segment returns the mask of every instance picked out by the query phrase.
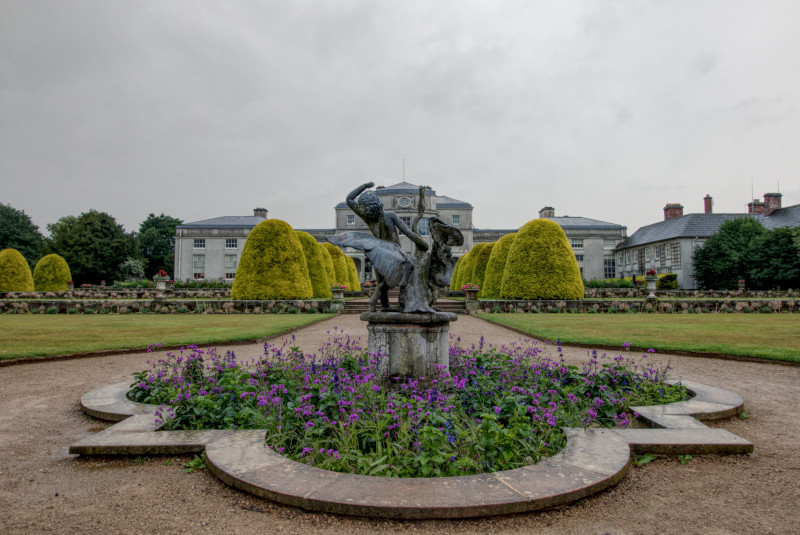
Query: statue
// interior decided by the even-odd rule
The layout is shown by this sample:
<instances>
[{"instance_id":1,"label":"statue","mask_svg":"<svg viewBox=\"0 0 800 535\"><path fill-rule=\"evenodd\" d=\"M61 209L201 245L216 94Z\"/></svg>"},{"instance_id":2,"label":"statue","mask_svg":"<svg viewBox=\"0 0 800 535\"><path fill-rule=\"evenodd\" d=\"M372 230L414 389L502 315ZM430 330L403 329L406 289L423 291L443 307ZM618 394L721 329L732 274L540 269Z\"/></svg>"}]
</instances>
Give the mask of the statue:
<instances>
[{"instance_id":1,"label":"statue","mask_svg":"<svg viewBox=\"0 0 800 535\"><path fill-rule=\"evenodd\" d=\"M328 241L338 246L351 247L365 251L365 255L373 265L377 276L377 287L370 299L370 311L374 312L379 299L383 310L412 313L429 313L437 310L434 306L440 288L449 287L455 262L450 247L463 244L463 236L459 230L434 217L430 219L430 230L433 244L431 248L417 232L417 227L424 214L424 195L426 186L420 186L419 193L418 213L410 229L394 212L384 211L382 202L373 191L364 191L375 185L370 181L354 190L347 196L347 204L369 226L372 235L362 232L348 232L328 237ZM413 258L400 247L399 232L409 237L415 245ZM394 287L400 287L399 307L389 307L388 290Z\"/></svg>"}]
</instances>

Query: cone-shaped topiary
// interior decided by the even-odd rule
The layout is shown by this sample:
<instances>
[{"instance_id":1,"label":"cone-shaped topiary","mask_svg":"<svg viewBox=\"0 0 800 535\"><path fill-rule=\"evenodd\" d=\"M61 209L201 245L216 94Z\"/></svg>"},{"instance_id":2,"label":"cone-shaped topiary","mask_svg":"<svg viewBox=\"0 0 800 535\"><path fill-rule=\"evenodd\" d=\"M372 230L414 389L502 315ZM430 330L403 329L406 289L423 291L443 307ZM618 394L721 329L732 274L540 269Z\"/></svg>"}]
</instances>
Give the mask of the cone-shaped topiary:
<instances>
[{"instance_id":1,"label":"cone-shaped topiary","mask_svg":"<svg viewBox=\"0 0 800 535\"><path fill-rule=\"evenodd\" d=\"M487 244L485 243L474 244L464 261L464 265L462 266L463 274L459 282L459 289L467 284L480 284L476 281L473 278L478 257Z\"/></svg>"},{"instance_id":2,"label":"cone-shaped topiary","mask_svg":"<svg viewBox=\"0 0 800 535\"><path fill-rule=\"evenodd\" d=\"M487 298L498 298L502 287L502 283L505 265L510 250L516 237L516 233L512 233L501 237L496 243L491 252L491 255L486 270L480 296Z\"/></svg>"},{"instance_id":3,"label":"cone-shaped topiary","mask_svg":"<svg viewBox=\"0 0 800 535\"><path fill-rule=\"evenodd\" d=\"M454 277L455 284L454 285L454 290L459 291L463 285L463 281L465 278L465 271L464 266L469 262L470 252L469 251L459 259L458 273Z\"/></svg>"},{"instance_id":4,"label":"cone-shaped topiary","mask_svg":"<svg viewBox=\"0 0 800 535\"><path fill-rule=\"evenodd\" d=\"M30 268L27 262L20 252L15 249L5 249L0 252L0 292L30 292L34 291L34 286Z\"/></svg>"},{"instance_id":5,"label":"cone-shaped topiary","mask_svg":"<svg viewBox=\"0 0 800 535\"><path fill-rule=\"evenodd\" d=\"M477 255L475 266L473 269L472 282L478 285L481 289L478 294L478 297L483 297L484 280L487 267L490 257L496 242L492 242L486 244Z\"/></svg>"},{"instance_id":6,"label":"cone-shaped topiary","mask_svg":"<svg viewBox=\"0 0 800 535\"><path fill-rule=\"evenodd\" d=\"M68 282L72 280L71 273L66 261L60 256L56 254L49 254L39 260L34 269L33 275L34 287L37 292L48 292L66 291L68 288Z\"/></svg>"},{"instance_id":7,"label":"cone-shaped topiary","mask_svg":"<svg viewBox=\"0 0 800 535\"><path fill-rule=\"evenodd\" d=\"M337 246L330 243L322 243L330 255L333 262L336 278L335 282L349 288L350 285L349 274L346 261L344 257L344 254Z\"/></svg>"},{"instance_id":8,"label":"cone-shaped topiary","mask_svg":"<svg viewBox=\"0 0 800 535\"><path fill-rule=\"evenodd\" d=\"M539 218L526 223L518 232L507 258L501 291L501 297L523 299L581 299L585 293L578 264L565 233L557 223L545 218Z\"/></svg>"},{"instance_id":9,"label":"cone-shaped topiary","mask_svg":"<svg viewBox=\"0 0 800 535\"><path fill-rule=\"evenodd\" d=\"M351 291L360 291L360 285L358 272L353 258L347 255L345 256L347 263L349 279L348 289Z\"/></svg>"},{"instance_id":10,"label":"cone-shaped topiary","mask_svg":"<svg viewBox=\"0 0 800 535\"><path fill-rule=\"evenodd\" d=\"M319 248L322 253L323 257L323 262L326 272L329 284L329 288L337 282L335 269L333 261L331 255L328 250L324 243L318 243Z\"/></svg>"},{"instance_id":11,"label":"cone-shaped topiary","mask_svg":"<svg viewBox=\"0 0 800 535\"><path fill-rule=\"evenodd\" d=\"M328 299L332 297L330 289L330 284L325 267L322 249L314 237L303 231L295 230L297 235L303 248L307 264L309 277L311 282L313 297L316 298Z\"/></svg>"},{"instance_id":12,"label":"cone-shaped topiary","mask_svg":"<svg viewBox=\"0 0 800 535\"><path fill-rule=\"evenodd\" d=\"M457 285L458 279L460 272L460 270L464 256L460 256L456 261L451 278L451 282L450 289L451 291L455 291L461 289Z\"/></svg>"},{"instance_id":13,"label":"cone-shaped topiary","mask_svg":"<svg viewBox=\"0 0 800 535\"><path fill-rule=\"evenodd\" d=\"M232 299L307 299L312 298L313 292L303 248L299 239L290 225L282 220L268 219L258 224L248 236L236 274L231 292Z\"/></svg>"}]
</instances>

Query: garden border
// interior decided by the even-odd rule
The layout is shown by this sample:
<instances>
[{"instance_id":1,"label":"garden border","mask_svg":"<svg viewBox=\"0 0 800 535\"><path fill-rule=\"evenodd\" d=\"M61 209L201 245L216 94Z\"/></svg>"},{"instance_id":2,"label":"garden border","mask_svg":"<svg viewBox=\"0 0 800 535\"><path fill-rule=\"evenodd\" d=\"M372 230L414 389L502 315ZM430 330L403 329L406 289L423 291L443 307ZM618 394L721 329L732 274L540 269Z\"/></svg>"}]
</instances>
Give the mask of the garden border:
<instances>
[{"instance_id":1,"label":"garden border","mask_svg":"<svg viewBox=\"0 0 800 535\"><path fill-rule=\"evenodd\" d=\"M432 478L394 478L355 475L322 470L293 461L270 450L264 443L265 430L158 431L154 416L158 406L134 402L127 398L130 382L107 385L83 394L80 405L86 414L117 423L70 446L69 454L92 455L124 454L131 455L197 453L205 450L209 470L227 484L264 498L313 511L385 518L422 519L475 517L538 510L570 503L614 485L624 477L629 469L631 453L676 454L731 454L752 453L754 444L723 429L710 428L698 421L731 417L743 411L743 399L737 393L688 381L682 381L694 398L672 404L632 408L650 429L628 429L564 428L568 443L561 452L535 465L505 471L467 476Z\"/></svg>"}]
</instances>

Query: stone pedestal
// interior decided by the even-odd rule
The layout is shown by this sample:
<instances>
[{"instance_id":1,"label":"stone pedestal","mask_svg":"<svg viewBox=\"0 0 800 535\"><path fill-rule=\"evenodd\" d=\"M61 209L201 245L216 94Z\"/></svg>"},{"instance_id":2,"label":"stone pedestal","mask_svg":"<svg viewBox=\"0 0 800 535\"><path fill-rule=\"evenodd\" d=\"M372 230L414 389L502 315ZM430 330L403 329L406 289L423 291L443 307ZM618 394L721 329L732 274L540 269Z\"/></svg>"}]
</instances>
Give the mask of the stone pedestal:
<instances>
[{"instance_id":1,"label":"stone pedestal","mask_svg":"<svg viewBox=\"0 0 800 535\"><path fill-rule=\"evenodd\" d=\"M378 312L366 312L361 315L361 319L368 322L368 352L379 352L385 355L380 362L379 369L382 376L396 376L418 378L422 377L429 378L443 371L449 371L449 322L457 320L457 314L446 312L421 313ZM435 365L442 367L437 369Z\"/></svg>"}]
</instances>

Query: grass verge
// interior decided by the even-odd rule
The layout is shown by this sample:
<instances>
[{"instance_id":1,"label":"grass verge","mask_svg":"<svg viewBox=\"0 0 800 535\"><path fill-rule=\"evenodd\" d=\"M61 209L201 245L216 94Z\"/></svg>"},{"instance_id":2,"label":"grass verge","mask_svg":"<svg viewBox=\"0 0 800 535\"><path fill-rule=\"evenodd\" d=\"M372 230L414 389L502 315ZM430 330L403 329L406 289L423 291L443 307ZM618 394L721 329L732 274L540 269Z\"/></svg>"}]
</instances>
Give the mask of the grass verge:
<instances>
[{"instance_id":1,"label":"grass verge","mask_svg":"<svg viewBox=\"0 0 800 535\"><path fill-rule=\"evenodd\" d=\"M800 362L800 320L796 314L776 315L714 314L698 315L666 315L644 314L605 315L571 314L478 314L480 318L528 333L532 336L549 340L560 340L564 343L619 347L625 342L630 342L635 349L653 348L659 351L686 351L762 358L795 362Z\"/></svg>"},{"instance_id":2,"label":"grass verge","mask_svg":"<svg viewBox=\"0 0 800 535\"><path fill-rule=\"evenodd\" d=\"M0 331L3 335L0 347L0 360L7 359L88 353L107 350L144 349L151 343L160 343L165 346L193 344L209 344L251 340L274 336L287 331L333 317L333 314L230 315L68 315L5 315L0 315Z\"/></svg>"}]
</instances>

